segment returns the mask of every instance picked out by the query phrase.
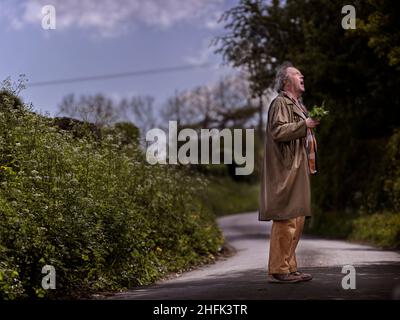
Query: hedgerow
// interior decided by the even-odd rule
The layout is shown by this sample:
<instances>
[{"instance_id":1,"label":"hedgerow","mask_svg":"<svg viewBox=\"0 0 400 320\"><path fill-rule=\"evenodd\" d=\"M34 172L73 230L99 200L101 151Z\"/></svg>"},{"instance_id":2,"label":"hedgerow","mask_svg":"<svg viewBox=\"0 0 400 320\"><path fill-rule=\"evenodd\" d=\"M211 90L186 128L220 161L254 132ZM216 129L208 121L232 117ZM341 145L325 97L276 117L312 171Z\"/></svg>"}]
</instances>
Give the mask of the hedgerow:
<instances>
[{"instance_id":1,"label":"hedgerow","mask_svg":"<svg viewBox=\"0 0 400 320\"><path fill-rule=\"evenodd\" d=\"M160 165L153 166L146 163L144 156L135 139L127 139L125 131L112 128L101 129L101 137L91 134L90 127L80 136L59 128L54 119L35 114L14 95L6 90L0 93L0 299L76 297L104 290L116 290L153 282L168 273L184 269L194 264L210 260L218 249L222 238L213 215L202 206L202 199L205 183L202 179L186 169ZM43 276L41 272L44 265L53 265L56 271L56 290L43 290L41 283Z\"/></svg>"}]
</instances>

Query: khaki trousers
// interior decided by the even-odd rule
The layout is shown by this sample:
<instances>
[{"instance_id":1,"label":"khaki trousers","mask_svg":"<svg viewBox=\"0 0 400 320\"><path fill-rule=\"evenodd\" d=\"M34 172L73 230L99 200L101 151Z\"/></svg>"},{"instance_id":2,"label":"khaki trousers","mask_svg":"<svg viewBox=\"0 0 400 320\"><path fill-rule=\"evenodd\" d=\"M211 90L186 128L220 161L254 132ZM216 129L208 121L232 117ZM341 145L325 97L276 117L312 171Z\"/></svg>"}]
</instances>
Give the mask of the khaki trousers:
<instances>
[{"instance_id":1,"label":"khaki trousers","mask_svg":"<svg viewBox=\"0 0 400 320\"><path fill-rule=\"evenodd\" d=\"M305 218L305 216L299 217L287 220L274 220L272 225L270 239L270 246L268 268L268 274L286 274L290 272L297 272L297 264L295 252L298 242L303 230Z\"/></svg>"}]
</instances>

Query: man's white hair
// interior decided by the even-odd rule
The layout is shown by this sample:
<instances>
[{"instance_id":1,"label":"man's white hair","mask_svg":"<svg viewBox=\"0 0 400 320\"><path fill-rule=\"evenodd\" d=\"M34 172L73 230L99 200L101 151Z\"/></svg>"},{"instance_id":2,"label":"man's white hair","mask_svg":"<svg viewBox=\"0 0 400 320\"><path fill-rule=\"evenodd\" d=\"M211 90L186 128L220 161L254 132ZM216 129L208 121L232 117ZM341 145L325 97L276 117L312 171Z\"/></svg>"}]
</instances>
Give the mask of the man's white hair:
<instances>
[{"instance_id":1,"label":"man's white hair","mask_svg":"<svg viewBox=\"0 0 400 320\"><path fill-rule=\"evenodd\" d=\"M291 62L285 61L287 62L282 63L277 69L274 86L274 88L278 93L284 90L284 87L288 78L287 70L289 67L293 67L293 65Z\"/></svg>"}]
</instances>

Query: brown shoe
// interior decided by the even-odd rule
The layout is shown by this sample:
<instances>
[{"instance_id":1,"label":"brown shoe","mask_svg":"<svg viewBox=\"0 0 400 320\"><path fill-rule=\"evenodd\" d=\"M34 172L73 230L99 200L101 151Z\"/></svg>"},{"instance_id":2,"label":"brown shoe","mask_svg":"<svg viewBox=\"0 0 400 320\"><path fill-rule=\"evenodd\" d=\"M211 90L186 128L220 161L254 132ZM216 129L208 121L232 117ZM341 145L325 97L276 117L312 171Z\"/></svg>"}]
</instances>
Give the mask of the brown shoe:
<instances>
[{"instance_id":1,"label":"brown shoe","mask_svg":"<svg viewBox=\"0 0 400 320\"><path fill-rule=\"evenodd\" d=\"M301 277L301 276L288 273L289 274L270 274L268 277L268 282L273 283L295 283L303 281Z\"/></svg>"},{"instance_id":2,"label":"brown shoe","mask_svg":"<svg viewBox=\"0 0 400 320\"><path fill-rule=\"evenodd\" d=\"M312 275L310 274L304 273L297 271L295 272L291 272L290 274L295 276L299 276L301 277L301 281L309 281L313 279Z\"/></svg>"}]
</instances>

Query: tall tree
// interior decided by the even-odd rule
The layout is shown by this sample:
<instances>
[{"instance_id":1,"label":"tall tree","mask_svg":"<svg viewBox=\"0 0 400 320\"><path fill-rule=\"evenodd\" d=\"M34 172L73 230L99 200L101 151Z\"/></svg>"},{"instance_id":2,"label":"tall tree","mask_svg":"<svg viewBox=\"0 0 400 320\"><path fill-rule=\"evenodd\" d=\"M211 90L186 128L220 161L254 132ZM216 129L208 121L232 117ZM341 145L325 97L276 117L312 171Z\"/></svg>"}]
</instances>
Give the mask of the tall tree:
<instances>
[{"instance_id":1,"label":"tall tree","mask_svg":"<svg viewBox=\"0 0 400 320\"><path fill-rule=\"evenodd\" d=\"M92 123L100 127L114 123L120 116L119 111L111 99L107 98L103 95L99 94L92 96L81 96L78 101L73 94L71 94L64 97L59 107L59 114Z\"/></svg>"},{"instance_id":2,"label":"tall tree","mask_svg":"<svg viewBox=\"0 0 400 320\"><path fill-rule=\"evenodd\" d=\"M359 21L360 29L368 36L368 44L380 58L385 59L389 65L396 67L400 67L400 22L399 15L400 7L398 1L384 0L369 0L368 3L373 7L373 11L369 14L367 19Z\"/></svg>"},{"instance_id":3,"label":"tall tree","mask_svg":"<svg viewBox=\"0 0 400 320\"><path fill-rule=\"evenodd\" d=\"M278 60L272 54L274 43L267 40L273 37L269 37L270 25L277 24L267 14L267 8L261 0L240 0L239 4L235 7L227 11L222 15L221 19L225 24L226 34L215 39L214 44L217 46L216 53L221 53L225 61L235 67L239 67L245 70L249 76L251 93L258 99L258 113L259 117L258 126L259 135L262 136L263 120L264 103L263 99L266 89L271 86L274 75L274 66ZM279 8L279 1L273 1L272 7Z\"/></svg>"},{"instance_id":4,"label":"tall tree","mask_svg":"<svg viewBox=\"0 0 400 320\"><path fill-rule=\"evenodd\" d=\"M352 3L356 9L358 21L367 21L370 16L376 16L376 12L381 12L379 26L369 29L370 33L361 33L357 30L345 30L341 27L343 2L339 0L293 0L281 1L241 0L238 5L225 13L224 17L227 34L217 39L220 46L217 52L221 53L226 61L237 67L248 70L253 91L259 93L271 85L276 66L286 60L291 60L305 74L306 88L304 99L307 105L320 104L324 99L331 112L329 117L318 129L320 174L314 179L314 202L323 209L338 210L356 207L356 195L361 194L358 198L363 200L373 180L380 174L378 167L382 165L381 156L386 143L394 128L399 127L400 119L397 115L400 102L397 90L400 85L400 71L392 66L396 64L396 48L399 44L397 36L399 30L397 14L390 2L382 0L370 1L386 5L379 9L364 1L357 0ZM371 37L378 38L384 36L383 44L375 48L370 43ZM376 50L384 52L384 56L393 58L389 64ZM382 19L387 22L382 25Z\"/></svg>"}]
</instances>

